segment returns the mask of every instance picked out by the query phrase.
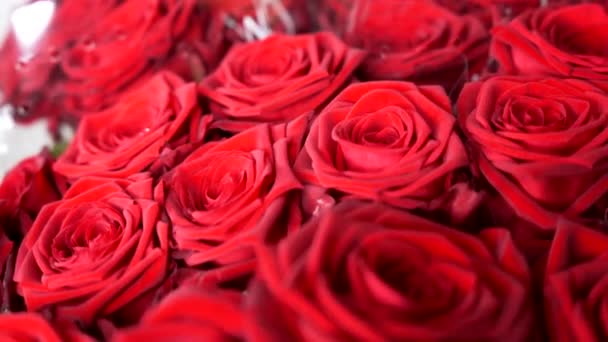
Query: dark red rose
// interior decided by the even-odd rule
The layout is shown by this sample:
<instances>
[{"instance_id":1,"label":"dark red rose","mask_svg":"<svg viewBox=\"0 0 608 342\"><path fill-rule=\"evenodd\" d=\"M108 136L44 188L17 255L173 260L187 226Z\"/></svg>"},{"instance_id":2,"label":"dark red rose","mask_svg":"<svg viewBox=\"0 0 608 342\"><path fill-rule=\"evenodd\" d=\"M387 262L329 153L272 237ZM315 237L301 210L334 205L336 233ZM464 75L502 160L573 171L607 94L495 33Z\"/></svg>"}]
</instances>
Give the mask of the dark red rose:
<instances>
[{"instance_id":1,"label":"dark red rose","mask_svg":"<svg viewBox=\"0 0 608 342\"><path fill-rule=\"evenodd\" d=\"M238 341L243 334L244 316L240 308L240 296L236 293L221 291L208 292L194 287L184 287L172 293L157 306L150 309L136 326L126 329L117 331L112 337L112 341L117 342L144 341Z\"/></svg>"},{"instance_id":2,"label":"dark red rose","mask_svg":"<svg viewBox=\"0 0 608 342\"><path fill-rule=\"evenodd\" d=\"M14 239L20 239L28 230L41 208L46 204L59 199L60 195L56 180L57 176L53 173L52 168L53 161L49 151L44 151L37 155L26 159L22 161L5 175L0 186L0 224Z\"/></svg>"},{"instance_id":3,"label":"dark red rose","mask_svg":"<svg viewBox=\"0 0 608 342\"><path fill-rule=\"evenodd\" d=\"M93 342L94 340L80 332L76 328L71 325L64 324L56 329L52 326L43 318L39 315L35 313L5 313L0 316L0 341L27 341L50 342Z\"/></svg>"},{"instance_id":4,"label":"dark red rose","mask_svg":"<svg viewBox=\"0 0 608 342\"><path fill-rule=\"evenodd\" d=\"M478 238L389 207L355 202L344 202L306 224L303 229L290 235L275 248L260 244L258 250L258 277L248 292L247 305L253 319L248 327L252 332L252 341L336 341L341 340L382 341L533 341L535 325L530 299L530 275L524 259L514 246L507 231L497 228L485 230Z\"/></svg>"},{"instance_id":5,"label":"dark red rose","mask_svg":"<svg viewBox=\"0 0 608 342\"><path fill-rule=\"evenodd\" d=\"M458 111L462 125L471 141L477 164L482 175L496 191L500 201L506 201L507 205L498 204L494 214L497 219L509 212L509 206L515 213L508 218L518 217L530 223L522 234L529 235L535 230L543 235L551 235L560 217L590 220L596 222L604 220L607 205L606 196L608 192L608 96L587 82L572 79L528 78L505 76L467 84L463 90L458 102ZM516 238L526 243L533 241L528 237L522 239ZM494 223L505 224L504 220Z\"/></svg>"},{"instance_id":6,"label":"dark red rose","mask_svg":"<svg viewBox=\"0 0 608 342\"><path fill-rule=\"evenodd\" d=\"M475 206L477 195L464 190L464 184L456 182L456 173L468 165L468 157L464 146L455 130L456 119L451 112L449 99L439 86L417 86L412 83L388 81L362 83L351 85L336 97L315 120L295 167L296 174L307 183L338 191L342 195L380 201L403 208L430 211L443 210L455 219L463 219ZM450 196L456 196L455 201L446 201Z\"/></svg>"},{"instance_id":7,"label":"dark red rose","mask_svg":"<svg viewBox=\"0 0 608 342\"><path fill-rule=\"evenodd\" d=\"M215 126L228 131L241 131L260 123L278 123L288 121L305 113L313 111L326 102L349 81L352 72L360 63L364 56L363 52L349 48L336 37L328 32L315 34L294 36L276 35L261 41L235 45L225 58L216 71L200 83L200 90L203 95L209 98L211 111L217 119Z\"/></svg>"},{"instance_id":8,"label":"dark red rose","mask_svg":"<svg viewBox=\"0 0 608 342\"><path fill-rule=\"evenodd\" d=\"M550 251L547 264L544 288L545 302L545 312L551 341L568 342L575 341L598 342L608 340L608 318L606 314L608 307L608 236L604 234L576 224L561 221L558 225Z\"/></svg>"},{"instance_id":9,"label":"dark red rose","mask_svg":"<svg viewBox=\"0 0 608 342\"><path fill-rule=\"evenodd\" d=\"M103 176L124 177L145 170L162 156L165 148L170 147L176 143L196 143L202 139L201 124L201 112L197 104L196 88L193 83L187 84L177 76L171 73L160 73L140 87L126 94L112 107L102 112L85 117L82 121L73 140L65 152L54 165L54 170L72 180L85 176Z\"/></svg>"},{"instance_id":10,"label":"dark red rose","mask_svg":"<svg viewBox=\"0 0 608 342\"><path fill-rule=\"evenodd\" d=\"M299 209L291 194L302 187L291 171L308 123L304 116L290 123L273 125L262 124L222 141L208 143L195 151L171 173L166 176L166 210L171 221L175 246L174 257L185 260L187 265L216 265L239 271L234 276L254 268L252 242L264 237L260 222L285 226L288 231L295 230L299 224ZM231 270L221 271L225 275L232 274Z\"/></svg>"},{"instance_id":11,"label":"dark red rose","mask_svg":"<svg viewBox=\"0 0 608 342\"><path fill-rule=\"evenodd\" d=\"M472 15L460 15L432 1L358 0L356 1L333 1L323 11L334 18L329 24L331 29L335 31L350 45L370 51L370 55L362 67L363 78L367 80L406 80L418 83L443 85L448 90L454 89L471 76L480 72L485 66L489 40L489 34L482 21Z\"/></svg>"},{"instance_id":12,"label":"dark red rose","mask_svg":"<svg viewBox=\"0 0 608 342\"><path fill-rule=\"evenodd\" d=\"M160 219L161 207L153 198L152 180L144 173L125 179L85 178L75 183L60 201L49 204L43 208L21 245L18 253L14 278L19 292L24 298L28 310L33 311L52 307L60 318L77 320L89 325L95 318L119 315L120 310L131 310L130 305L145 293L161 283L166 274L168 254L168 224Z\"/></svg>"},{"instance_id":13,"label":"dark red rose","mask_svg":"<svg viewBox=\"0 0 608 342\"><path fill-rule=\"evenodd\" d=\"M601 42L608 39L608 14L603 6L592 4L581 4L564 7L548 7L524 13L508 24L495 29L491 48L491 52L498 62L502 73L531 75L536 74L588 79L605 85L608 80L608 51Z\"/></svg>"}]
</instances>

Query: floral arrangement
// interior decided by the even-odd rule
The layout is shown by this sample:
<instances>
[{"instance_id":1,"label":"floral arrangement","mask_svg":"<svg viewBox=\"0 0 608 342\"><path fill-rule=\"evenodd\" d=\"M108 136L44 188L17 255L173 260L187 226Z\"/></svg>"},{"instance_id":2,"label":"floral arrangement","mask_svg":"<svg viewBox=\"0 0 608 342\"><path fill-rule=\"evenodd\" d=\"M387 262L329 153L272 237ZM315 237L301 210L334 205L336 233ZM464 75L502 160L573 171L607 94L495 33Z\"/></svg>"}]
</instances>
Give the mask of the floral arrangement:
<instances>
[{"instance_id":1,"label":"floral arrangement","mask_svg":"<svg viewBox=\"0 0 608 342\"><path fill-rule=\"evenodd\" d=\"M0 340L23 341L526 341L605 341L608 337L608 52L608 9L602 1L480 0L229 0L66 0L53 2L54 15L34 47L25 48L14 30L0 48L0 100L14 108L15 119L26 122L45 116L53 133L62 124L74 125L75 135L64 150L48 150L24 160L5 176L0 186Z\"/></svg>"}]
</instances>

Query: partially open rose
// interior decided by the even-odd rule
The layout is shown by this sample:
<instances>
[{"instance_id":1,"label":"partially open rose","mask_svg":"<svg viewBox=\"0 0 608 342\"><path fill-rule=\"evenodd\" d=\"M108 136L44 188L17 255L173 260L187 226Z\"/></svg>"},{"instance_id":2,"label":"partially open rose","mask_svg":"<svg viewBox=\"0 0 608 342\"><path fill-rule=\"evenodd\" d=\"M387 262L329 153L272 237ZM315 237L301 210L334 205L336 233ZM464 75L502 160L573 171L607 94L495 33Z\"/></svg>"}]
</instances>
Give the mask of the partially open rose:
<instances>
[{"instance_id":1,"label":"partially open rose","mask_svg":"<svg viewBox=\"0 0 608 342\"><path fill-rule=\"evenodd\" d=\"M544 288L545 302L545 313L547 318L549 335L553 341L581 341L596 342L605 341L608 337L608 318L606 314L608 307L608 236L600 232L572 223L561 221L558 225L555 237L552 244L547 263Z\"/></svg>"},{"instance_id":2,"label":"partially open rose","mask_svg":"<svg viewBox=\"0 0 608 342\"><path fill-rule=\"evenodd\" d=\"M287 121L314 110L327 101L348 82L354 69L358 67L365 55L362 51L349 48L334 35L327 33L317 33L297 36L276 35L261 41L234 46L224 59L218 69L200 84L200 92L209 98L211 111L217 119L215 126L228 131L241 131L260 123L278 123Z\"/></svg>"},{"instance_id":3,"label":"partially open rose","mask_svg":"<svg viewBox=\"0 0 608 342\"><path fill-rule=\"evenodd\" d=\"M257 224L262 220L282 220L277 225L286 226L290 231L299 224L297 205L290 196L293 190L300 189L301 185L292 172L292 166L300 147L307 124L306 117L301 117L293 122L275 125L262 124L222 141L209 143L196 150L172 172L165 177L167 193L165 207L171 220L176 257L183 259L189 266L213 263L217 266L229 266L253 260L251 243L263 235Z\"/></svg>"},{"instance_id":4,"label":"partially open rose","mask_svg":"<svg viewBox=\"0 0 608 342\"><path fill-rule=\"evenodd\" d=\"M17 284L19 293L23 296L28 310L35 311L52 307L59 317L79 321L87 325L99 317L118 316L121 310L129 310L132 319L137 318L132 303L161 282L166 274L168 254L168 223L161 221L161 207L153 199L152 179L143 173L127 179L85 178L75 183L61 200L44 207L20 246L16 262L14 279Z\"/></svg>"},{"instance_id":5,"label":"partially open rose","mask_svg":"<svg viewBox=\"0 0 608 342\"><path fill-rule=\"evenodd\" d=\"M502 76L465 85L458 102L458 111L462 125L471 141L476 163L484 177L496 191L500 201L505 200L508 206L498 205L493 216L499 220L517 217L529 222L533 231L549 237L561 216L576 220L587 220L596 225L604 221L607 208L608 180L608 96L588 82L571 79L531 78ZM532 240L527 236L521 239L517 238L526 244Z\"/></svg>"},{"instance_id":6,"label":"partially open rose","mask_svg":"<svg viewBox=\"0 0 608 342\"><path fill-rule=\"evenodd\" d=\"M605 7L595 4L581 4L563 7L547 7L524 13L508 24L495 29L491 49L491 53L498 61L501 71L506 73L528 75L539 74L586 79L596 81L605 88L608 81L608 50L602 42L608 39L608 13Z\"/></svg>"},{"instance_id":7,"label":"partially open rose","mask_svg":"<svg viewBox=\"0 0 608 342\"><path fill-rule=\"evenodd\" d=\"M65 152L54 165L54 170L72 180L85 176L108 176L123 177L143 171L159 159L164 148L169 147L176 143L181 144L195 143L201 140L204 132L200 130L201 118L197 101L195 84L187 84L177 76L171 73L160 73L136 89L124 95L121 100L105 111L85 117L82 121L74 139Z\"/></svg>"},{"instance_id":8,"label":"partially open rose","mask_svg":"<svg viewBox=\"0 0 608 342\"><path fill-rule=\"evenodd\" d=\"M330 29L337 32L349 45L367 50L371 53L362 66L363 78L367 80L405 80L425 84L440 84L450 91L462 85L461 83L480 71L485 67L489 41L489 34L481 19L473 15L462 15L452 12L453 6L444 7L434 1L372 0L340 1L328 1L323 9L331 19L328 24Z\"/></svg>"},{"instance_id":9,"label":"partially open rose","mask_svg":"<svg viewBox=\"0 0 608 342\"><path fill-rule=\"evenodd\" d=\"M234 293L216 290L211 292L193 287L183 287L170 294L158 305L150 309L136 326L119 331L112 337L112 341L117 342L143 341L147 340L156 341L238 341L243 337L244 315L240 307L240 299L238 293Z\"/></svg>"},{"instance_id":10,"label":"partially open rose","mask_svg":"<svg viewBox=\"0 0 608 342\"><path fill-rule=\"evenodd\" d=\"M530 297L530 276L524 259L514 246L507 231L497 228L484 231L479 238L382 205L353 202L344 202L309 222L300 230L289 236L274 249L260 243L258 251L258 277L248 291L246 300L253 319L249 325L255 341L537 341Z\"/></svg>"},{"instance_id":11,"label":"partially open rose","mask_svg":"<svg viewBox=\"0 0 608 342\"><path fill-rule=\"evenodd\" d=\"M463 144L455 131L456 118L451 114L450 103L444 91L438 86L417 86L411 83L386 81L382 82L369 82L351 85L335 98L323 111L314 122L295 168L296 174L305 182L338 191L342 195L382 201L398 207L429 211L442 210L453 216L463 217L475 207L476 196L466 191L464 184L455 184L455 173L468 165L468 158ZM446 199L451 193L461 195L453 202Z\"/></svg>"}]
</instances>

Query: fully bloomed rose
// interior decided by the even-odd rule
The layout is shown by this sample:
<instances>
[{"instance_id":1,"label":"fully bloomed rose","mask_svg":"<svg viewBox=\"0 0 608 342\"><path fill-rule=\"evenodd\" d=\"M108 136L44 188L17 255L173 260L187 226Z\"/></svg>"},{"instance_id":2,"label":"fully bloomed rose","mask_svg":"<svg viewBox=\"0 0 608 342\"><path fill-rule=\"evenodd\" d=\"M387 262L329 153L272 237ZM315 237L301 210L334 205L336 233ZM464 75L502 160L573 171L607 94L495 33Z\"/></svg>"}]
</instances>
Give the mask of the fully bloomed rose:
<instances>
[{"instance_id":1,"label":"fully bloomed rose","mask_svg":"<svg viewBox=\"0 0 608 342\"><path fill-rule=\"evenodd\" d=\"M507 231L497 228L486 230L476 237L386 206L356 202L344 202L310 221L300 230L287 237L276 248L260 244L258 251L258 277L247 292L246 302L252 318L248 327L252 341L533 341L536 327L529 296L530 276L524 259L514 246Z\"/></svg>"},{"instance_id":2,"label":"fully bloomed rose","mask_svg":"<svg viewBox=\"0 0 608 342\"><path fill-rule=\"evenodd\" d=\"M194 151L188 158L165 177L166 193L165 207L172 224L173 238L175 242L175 257L185 260L188 265L197 265L213 263L217 266L241 268L242 263L250 264L253 259L251 244L264 234L258 224L261 220L268 224L275 223L292 231L299 224L297 203L293 201L292 191L301 188L301 184L293 174L292 167L300 147L308 123L304 116L291 123L273 125L261 124L223 141L208 143ZM231 271L221 271L227 276Z\"/></svg>"},{"instance_id":3,"label":"fully bloomed rose","mask_svg":"<svg viewBox=\"0 0 608 342\"><path fill-rule=\"evenodd\" d=\"M608 96L587 82L572 79L528 78L505 76L467 84L463 90L458 102L458 111L462 125L471 141L477 164L482 175L496 191L500 201L506 201L507 205L498 204L493 216L502 224L507 224L503 220L518 217L531 224L522 235L536 232L546 236L553 232L560 216L576 220L590 220L596 225L605 219L608 189ZM527 237L521 240L526 243L532 241Z\"/></svg>"},{"instance_id":4,"label":"fully bloomed rose","mask_svg":"<svg viewBox=\"0 0 608 342\"><path fill-rule=\"evenodd\" d=\"M44 207L20 246L17 258L14 277L19 292L23 297L28 310L35 311L45 308L53 308L58 317L90 324L97 318L117 316L125 309L135 316L133 303L148 291L161 283L166 274L168 254L168 223L161 220L161 207L153 198L152 179L145 174L139 174L126 179L86 178L76 182L60 200Z\"/></svg>"},{"instance_id":5,"label":"fully bloomed rose","mask_svg":"<svg viewBox=\"0 0 608 342\"><path fill-rule=\"evenodd\" d=\"M245 317L240 307L240 299L238 293L217 290L212 292L193 287L183 287L170 294L158 305L150 309L136 326L119 331L112 337L112 341L117 342L142 341L148 340L155 341L238 341L242 338Z\"/></svg>"},{"instance_id":6,"label":"fully bloomed rose","mask_svg":"<svg viewBox=\"0 0 608 342\"><path fill-rule=\"evenodd\" d=\"M608 338L608 318L607 314L608 306L608 236L600 232L575 224L562 221L558 225L556 233L549 255L545 272L544 294L545 298L545 312L547 319L548 331L552 341L566 342L575 341L597 342L604 341Z\"/></svg>"},{"instance_id":7,"label":"fully bloomed rose","mask_svg":"<svg viewBox=\"0 0 608 342\"><path fill-rule=\"evenodd\" d=\"M489 35L487 29L479 18L473 15L460 15L434 1L390 0L359 0L355 1L331 1L323 11L334 12L329 28L337 32L349 45L367 50L370 54L362 67L363 78L367 80L405 80L425 84L441 84L449 90L456 89L463 81L480 72L485 66L488 51Z\"/></svg>"},{"instance_id":8,"label":"fully bloomed rose","mask_svg":"<svg viewBox=\"0 0 608 342\"><path fill-rule=\"evenodd\" d=\"M124 177L146 170L154 163L158 163L165 150L200 141L204 133L201 129L201 112L198 106L196 90L194 83L188 84L172 73L162 72L136 89L124 95L120 100L107 110L85 117L80 124L75 137L65 152L54 165L54 170L72 181L84 176L101 176Z\"/></svg>"},{"instance_id":9,"label":"fully bloomed rose","mask_svg":"<svg viewBox=\"0 0 608 342\"><path fill-rule=\"evenodd\" d=\"M293 119L301 115L315 110L325 103L348 82L354 69L358 67L364 57L364 52L349 48L330 32L295 36L275 35L261 41L233 46L216 71L202 82L199 89L203 95L209 98L211 111L217 119L215 126L228 131L237 132L251 127L259 123L279 123Z\"/></svg>"},{"instance_id":10,"label":"fully bloomed rose","mask_svg":"<svg viewBox=\"0 0 608 342\"><path fill-rule=\"evenodd\" d=\"M26 341L49 342L93 342L94 340L80 332L76 328L70 324L64 324L55 328L39 315L35 313L3 313L0 317L0 341Z\"/></svg>"},{"instance_id":11,"label":"fully bloomed rose","mask_svg":"<svg viewBox=\"0 0 608 342\"><path fill-rule=\"evenodd\" d=\"M563 7L548 7L524 13L508 24L494 30L491 52L498 62L502 72L512 74L532 75L537 74L586 79L594 81L604 85L608 79L608 50L602 42L608 39L608 13L605 7L595 4L581 4Z\"/></svg>"},{"instance_id":12,"label":"fully bloomed rose","mask_svg":"<svg viewBox=\"0 0 608 342\"><path fill-rule=\"evenodd\" d=\"M48 151L44 151L37 155L26 159L22 161L5 175L0 186L0 224L10 235L16 239L20 239L28 230L41 208L46 204L59 199L60 195L56 180L57 176L52 171L53 160Z\"/></svg>"},{"instance_id":13,"label":"fully bloomed rose","mask_svg":"<svg viewBox=\"0 0 608 342\"><path fill-rule=\"evenodd\" d=\"M307 183L338 191L342 195L381 201L398 207L428 211L441 210L462 218L473 209L477 197L466 191L464 185L455 181L455 173L468 165L468 157L464 146L455 129L456 120L451 112L449 99L439 86L419 86L404 82L385 81L362 83L351 85L335 98L315 120L295 167L296 174ZM458 198L455 202L446 199L453 195Z\"/></svg>"}]
</instances>

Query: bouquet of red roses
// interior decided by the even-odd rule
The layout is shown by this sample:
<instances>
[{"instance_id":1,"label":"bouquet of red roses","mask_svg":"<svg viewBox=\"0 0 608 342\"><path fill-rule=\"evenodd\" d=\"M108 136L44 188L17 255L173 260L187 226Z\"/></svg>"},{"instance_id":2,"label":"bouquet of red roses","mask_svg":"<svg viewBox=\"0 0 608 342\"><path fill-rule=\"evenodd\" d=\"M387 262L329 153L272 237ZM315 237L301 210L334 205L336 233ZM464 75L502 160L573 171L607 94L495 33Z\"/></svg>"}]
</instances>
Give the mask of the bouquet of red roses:
<instances>
[{"instance_id":1,"label":"bouquet of red roses","mask_svg":"<svg viewBox=\"0 0 608 342\"><path fill-rule=\"evenodd\" d=\"M0 100L16 109L17 119L49 118L52 124L71 123L77 131L65 150L55 155L46 150L19 163L0 184L0 339L54 341L207 341L605 341L608 337L608 52L608 8L601 1L469 0L254 0L158 0L88 1L65 0L53 2L54 13L45 32L27 50L14 29L0 50Z\"/></svg>"}]
</instances>

